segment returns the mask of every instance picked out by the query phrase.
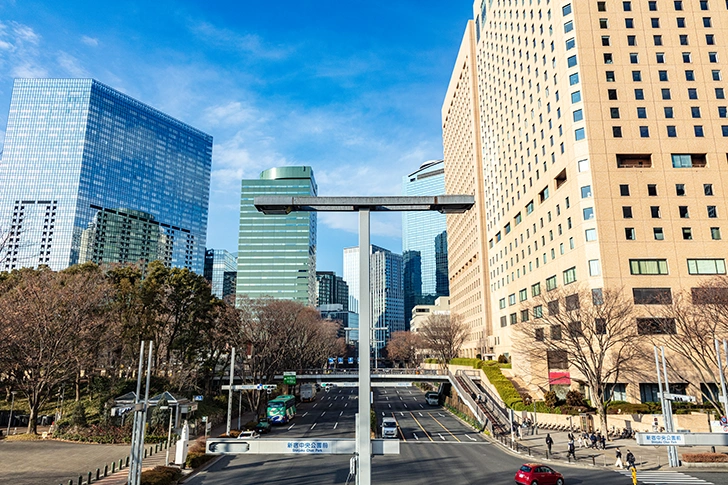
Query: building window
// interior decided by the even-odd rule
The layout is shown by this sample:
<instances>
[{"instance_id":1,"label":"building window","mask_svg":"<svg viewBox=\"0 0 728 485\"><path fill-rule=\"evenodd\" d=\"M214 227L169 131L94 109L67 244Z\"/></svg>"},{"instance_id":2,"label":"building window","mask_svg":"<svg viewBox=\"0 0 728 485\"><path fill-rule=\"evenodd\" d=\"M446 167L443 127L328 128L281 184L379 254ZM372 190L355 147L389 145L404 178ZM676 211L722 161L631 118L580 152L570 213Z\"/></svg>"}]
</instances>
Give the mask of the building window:
<instances>
[{"instance_id":1,"label":"building window","mask_svg":"<svg viewBox=\"0 0 728 485\"><path fill-rule=\"evenodd\" d=\"M665 275L669 274L667 260L665 259L629 259L630 269L630 274L635 275Z\"/></svg>"},{"instance_id":2,"label":"building window","mask_svg":"<svg viewBox=\"0 0 728 485\"><path fill-rule=\"evenodd\" d=\"M613 137L617 138L621 138L622 136L622 131L621 126L613 126L612 129L613 133Z\"/></svg>"},{"instance_id":3,"label":"building window","mask_svg":"<svg viewBox=\"0 0 728 485\"><path fill-rule=\"evenodd\" d=\"M714 34L706 34L705 36L707 45L715 45L715 39Z\"/></svg>"},{"instance_id":4,"label":"building window","mask_svg":"<svg viewBox=\"0 0 728 485\"><path fill-rule=\"evenodd\" d=\"M672 119L674 116L674 112L672 107L664 107L664 115L666 119Z\"/></svg>"},{"instance_id":5,"label":"building window","mask_svg":"<svg viewBox=\"0 0 728 485\"><path fill-rule=\"evenodd\" d=\"M674 7L676 11L680 11L683 10L683 4L682 0L675 0L674 3Z\"/></svg>"},{"instance_id":6,"label":"building window","mask_svg":"<svg viewBox=\"0 0 728 485\"><path fill-rule=\"evenodd\" d=\"M690 227L684 227L683 226L682 231L683 240L692 240L692 231Z\"/></svg>"},{"instance_id":7,"label":"building window","mask_svg":"<svg viewBox=\"0 0 728 485\"><path fill-rule=\"evenodd\" d=\"M533 315L534 319L538 319L543 317L543 310L542 305L538 305L534 307L533 308Z\"/></svg>"},{"instance_id":8,"label":"building window","mask_svg":"<svg viewBox=\"0 0 728 485\"><path fill-rule=\"evenodd\" d=\"M595 288L591 290L592 294L592 303L597 306L601 305L604 303L603 296L603 292L602 288Z\"/></svg>"},{"instance_id":9,"label":"building window","mask_svg":"<svg viewBox=\"0 0 728 485\"><path fill-rule=\"evenodd\" d=\"M550 331L551 335L550 336L552 340L562 340L562 331L561 326L557 325L550 325ZM555 364L552 360L554 359L549 359L549 368L559 368L561 369L568 368L568 364ZM560 351L548 351L547 355L555 354L559 354L566 358L568 354L564 351Z\"/></svg>"},{"instance_id":10,"label":"building window","mask_svg":"<svg viewBox=\"0 0 728 485\"><path fill-rule=\"evenodd\" d=\"M512 313L509 315L510 319L510 324L513 325L518 323L517 313Z\"/></svg>"},{"instance_id":11,"label":"building window","mask_svg":"<svg viewBox=\"0 0 728 485\"><path fill-rule=\"evenodd\" d=\"M704 195L707 196L713 196L714 194L713 189L713 185L711 184L703 184L704 191Z\"/></svg>"},{"instance_id":12,"label":"building window","mask_svg":"<svg viewBox=\"0 0 728 485\"><path fill-rule=\"evenodd\" d=\"M689 218L689 215L688 206L679 206L679 217L682 218Z\"/></svg>"},{"instance_id":13,"label":"building window","mask_svg":"<svg viewBox=\"0 0 728 485\"><path fill-rule=\"evenodd\" d=\"M515 292L514 294L510 294L508 297L508 302L509 306L515 305L516 303L516 297Z\"/></svg>"},{"instance_id":14,"label":"building window","mask_svg":"<svg viewBox=\"0 0 728 485\"><path fill-rule=\"evenodd\" d=\"M649 127L647 126L641 126L639 127L640 137L646 138L649 137Z\"/></svg>"},{"instance_id":15,"label":"building window","mask_svg":"<svg viewBox=\"0 0 728 485\"><path fill-rule=\"evenodd\" d=\"M506 308L506 300L505 298L501 298L499 301L499 308L502 309Z\"/></svg>"},{"instance_id":16,"label":"building window","mask_svg":"<svg viewBox=\"0 0 728 485\"><path fill-rule=\"evenodd\" d=\"M663 100L667 100L671 99L671 93L669 88L662 88L661 91L661 95Z\"/></svg>"},{"instance_id":17,"label":"building window","mask_svg":"<svg viewBox=\"0 0 728 485\"><path fill-rule=\"evenodd\" d=\"M708 218L717 218L717 211L716 206L710 205L708 207L707 205L707 210Z\"/></svg>"},{"instance_id":18,"label":"building window","mask_svg":"<svg viewBox=\"0 0 728 485\"><path fill-rule=\"evenodd\" d=\"M632 71L632 78L634 82L640 82L642 81L641 72L642 71Z\"/></svg>"},{"instance_id":19,"label":"building window","mask_svg":"<svg viewBox=\"0 0 728 485\"><path fill-rule=\"evenodd\" d=\"M571 102L573 103L577 103L581 101L581 93L580 91L576 91L572 93L571 94Z\"/></svg>"},{"instance_id":20,"label":"building window","mask_svg":"<svg viewBox=\"0 0 728 485\"><path fill-rule=\"evenodd\" d=\"M711 28L712 26L712 22L711 17L702 17L703 25L706 28Z\"/></svg>"},{"instance_id":21,"label":"building window","mask_svg":"<svg viewBox=\"0 0 728 485\"><path fill-rule=\"evenodd\" d=\"M691 107L691 114L692 118L701 118L701 116L700 107Z\"/></svg>"},{"instance_id":22,"label":"building window","mask_svg":"<svg viewBox=\"0 0 728 485\"><path fill-rule=\"evenodd\" d=\"M692 57L690 52L684 52L683 51L682 56L683 63L691 63L692 61Z\"/></svg>"},{"instance_id":23,"label":"building window","mask_svg":"<svg viewBox=\"0 0 728 485\"><path fill-rule=\"evenodd\" d=\"M714 240L721 240L721 236L720 229L719 227L712 227L710 228L711 232L711 239Z\"/></svg>"},{"instance_id":24,"label":"building window","mask_svg":"<svg viewBox=\"0 0 728 485\"><path fill-rule=\"evenodd\" d=\"M632 18L625 18L625 28L629 29L633 29L634 27L634 19Z\"/></svg>"},{"instance_id":25,"label":"building window","mask_svg":"<svg viewBox=\"0 0 728 485\"><path fill-rule=\"evenodd\" d=\"M672 154L672 162L673 168L682 168L705 167L706 165L706 159L704 154Z\"/></svg>"},{"instance_id":26,"label":"building window","mask_svg":"<svg viewBox=\"0 0 728 485\"><path fill-rule=\"evenodd\" d=\"M663 45L662 36L660 35L653 35L653 42L655 46L661 46Z\"/></svg>"},{"instance_id":27,"label":"building window","mask_svg":"<svg viewBox=\"0 0 728 485\"><path fill-rule=\"evenodd\" d=\"M589 161L588 159L578 160L578 171L580 172L584 172L589 170Z\"/></svg>"},{"instance_id":28,"label":"building window","mask_svg":"<svg viewBox=\"0 0 728 485\"><path fill-rule=\"evenodd\" d=\"M566 50L570 50L575 48L575 38L570 38L565 41Z\"/></svg>"},{"instance_id":29,"label":"building window","mask_svg":"<svg viewBox=\"0 0 728 485\"><path fill-rule=\"evenodd\" d=\"M536 283L532 285L531 286L531 291L532 297L535 297L541 294L541 290L540 283Z\"/></svg>"},{"instance_id":30,"label":"building window","mask_svg":"<svg viewBox=\"0 0 728 485\"><path fill-rule=\"evenodd\" d=\"M724 88L715 88L715 93L716 99L725 99L725 95Z\"/></svg>"},{"instance_id":31,"label":"building window","mask_svg":"<svg viewBox=\"0 0 728 485\"><path fill-rule=\"evenodd\" d=\"M685 46L689 45L689 40L688 35L682 34L683 35L679 35L679 41L680 45L685 45Z\"/></svg>"},{"instance_id":32,"label":"building window","mask_svg":"<svg viewBox=\"0 0 728 485\"><path fill-rule=\"evenodd\" d=\"M675 137L677 136L676 131L676 126L674 125L668 125L667 127L666 125L667 135L669 137Z\"/></svg>"},{"instance_id":33,"label":"building window","mask_svg":"<svg viewBox=\"0 0 728 485\"><path fill-rule=\"evenodd\" d=\"M575 55L573 56L569 56L567 59L567 64L569 68L574 67L577 65L577 56Z\"/></svg>"},{"instance_id":34,"label":"building window","mask_svg":"<svg viewBox=\"0 0 728 485\"><path fill-rule=\"evenodd\" d=\"M629 35L627 36L628 46L636 46L636 36L634 35Z\"/></svg>"},{"instance_id":35,"label":"building window","mask_svg":"<svg viewBox=\"0 0 728 485\"><path fill-rule=\"evenodd\" d=\"M602 46L610 46L610 36L602 36L601 38Z\"/></svg>"},{"instance_id":36,"label":"building window","mask_svg":"<svg viewBox=\"0 0 728 485\"><path fill-rule=\"evenodd\" d=\"M637 117L641 119L643 119L647 118L646 108L644 107L637 107Z\"/></svg>"},{"instance_id":37,"label":"building window","mask_svg":"<svg viewBox=\"0 0 728 485\"><path fill-rule=\"evenodd\" d=\"M575 136L575 140L578 141L583 140L585 137L585 129L583 128L579 128L574 131Z\"/></svg>"},{"instance_id":38,"label":"building window","mask_svg":"<svg viewBox=\"0 0 728 485\"><path fill-rule=\"evenodd\" d=\"M658 77L659 81L668 81L668 72L665 70L661 70L659 71L658 72Z\"/></svg>"},{"instance_id":39,"label":"building window","mask_svg":"<svg viewBox=\"0 0 728 485\"><path fill-rule=\"evenodd\" d=\"M676 18L676 23L678 28L685 28L686 26L685 18L683 17L680 17Z\"/></svg>"},{"instance_id":40,"label":"building window","mask_svg":"<svg viewBox=\"0 0 728 485\"><path fill-rule=\"evenodd\" d=\"M677 184L675 185L676 191L676 195L679 196L684 196L686 195L685 188L685 184Z\"/></svg>"},{"instance_id":41,"label":"building window","mask_svg":"<svg viewBox=\"0 0 728 485\"><path fill-rule=\"evenodd\" d=\"M639 62L639 60L638 53L630 53L629 55L630 59L630 63L634 64L638 64Z\"/></svg>"},{"instance_id":42,"label":"building window","mask_svg":"<svg viewBox=\"0 0 728 485\"><path fill-rule=\"evenodd\" d=\"M629 196L630 194L629 184L620 184L619 188L620 190L620 195L623 196Z\"/></svg>"},{"instance_id":43,"label":"building window","mask_svg":"<svg viewBox=\"0 0 728 485\"><path fill-rule=\"evenodd\" d=\"M615 75L614 71L607 71L606 70L605 75L606 82L615 82ZM605 62L606 60L606 54L605 56Z\"/></svg>"},{"instance_id":44,"label":"building window","mask_svg":"<svg viewBox=\"0 0 728 485\"><path fill-rule=\"evenodd\" d=\"M526 288L519 290L519 301L521 302L527 300L528 296L528 292Z\"/></svg>"},{"instance_id":45,"label":"building window","mask_svg":"<svg viewBox=\"0 0 728 485\"><path fill-rule=\"evenodd\" d=\"M592 197L592 193L590 184L586 186L582 186L581 189L581 197L584 198L588 198Z\"/></svg>"},{"instance_id":46,"label":"building window","mask_svg":"<svg viewBox=\"0 0 728 485\"><path fill-rule=\"evenodd\" d=\"M525 322L529 321L529 310L527 309L523 310L521 310L521 322Z\"/></svg>"},{"instance_id":47,"label":"building window","mask_svg":"<svg viewBox=\"0 0 728 485\"><path fill-rule=\"evenodd\" d=\"M644 93L643 89L639 88L635 88L637 89L634 89L635 100L644 100Z\"/></svg>"},{"instance_id":48,"label":"building window","mask_svg":"<svg viewBox=\"0 0 728 485\"><path fill-rule=\"evenodd\" d=\"M653 235L655 240L664 240L664 235L663 228L661 227L654 227L653 230Z\"/></svg>"},{"instance_id":49,"label":"building window","mask_svg":"<svg viewBox=\"0 0 728 485\"><path fill-rule=\"evenodd\" d=\"M718 56L717 52L709 52L708 55L710 64L711 63L717 63L718 61Z\"/></svg>"},{"instance_id":50,"label":"building window","mask_svg":"<svg viewBox=\"0 0 728 485\"><path fill-rule=\"evenodd\" d=\"M723 80L722 79L722 78L720 70L712 70L711 72L712 80L717 81Z\"/></svg>"},{"instance_id":51,"label":"building window","mask_svg":"<svg viewBox=\"0 0 728 485\"><path fill-rule=\"evenodd\" d=\"M611 100L616 100L618 99L617 90L615 89L608 89L608 99Z\"/></svg>"},{"instance_id":52,"label":"building window","mask_svg":"<svg viewBox=\"0 0 728 485\"><path fill-rule=\"evenodd\" d=\"M689 99L698 99L698 97L697 88L688 88L688 95Z\"/></svg>"},{"instance_id":53,"label":"building window","mask_svg":"<svg viewBox=\"0 0 728 485\"><path fill-rule=\"evenodd\" d=\"M708 4L708 0L700 0L700 9L703 10L709 10ZM728 3L727 6L728 8Z\"/></svg>"},{"instance_id":54,"label":"building window","mask_svg":"<svg viewBox=\"0 0 728 485\"><path fill-rule=\"evenodd\" d=\"M658 206L650 206L651 217L654 219L658 219L661 218L660 207Z\"/></svg>"},{"instance_id":55,"label":"building window","mask_svg":"<svg viewBox=\"0 0 728 485\"><path fill-rule=\"evenodd\" d=\"M597 10L601 12L607 11L606 10L606 2L604 1L598 1L597 4Z\"/></svg>"},{"instance_id":56,"label":"building window","mask_svg":"<svg viewBox=\"0 0 728 485\"><path fill-rule=\"evenodd\" d=\"M536 328L535 331L534 335L536 341L544 341L545 337L544 328ZM540 318L535 315L535 308L534 311L534 318Z\"/></svg>"},{"instance_id":57,"label":"building window","mask_svg":"<svg viewBox=\"0 0 728 485\"><path fill-rule=\"evenodd\" d=\"M570 85L575 85L579 83L579 75L578 73L574 73L569 75L569 81Z\"/></svg>"},{"instance_id":58,"label":"building window","mask_svg":"<svg viewBox=\"0 0 728 485\"><path fill-rule=\"evenodd\" d=\"M583 209L583 214L584 220L589 220L594 218L594 211L593 207L588 207Z\"/></svg>"},{"instance_id":59,"label":"building window","mask_svg":"<svg viewBox=\"0 0 728 485\"><path fill-rule=\"evenodd\" d=\"M701 125L695 125L694 127L694 131L695 137L704 137L704 133L703 126Z\"/></svg>"},{"instance_id":60,"label":"building window","mask_svg":"<svg viewBox=\"0 0 728 485\"><path fill-rule=\"evenodd\" d=\"M585 232L585 238L587 242L596 241L597 239L596 229L586 229Z\"/></svg>"},{"instance_id":61,"label":"building window","mask_svg":"<svg viewBox=\"0 0 728 485\"><path fill-rule=\"evenodd\" d=\"M622 206L623 218L628 219L629 219L633 217L632 208L631 206Z\"/></svg>"},{"instance_id":62,"label":"building window","mask_svg":"<svg viewBox=\"0 0 728 485\"><path fill-rule=\"evenodd\" d=\"M551 291L557 288L557 280L555 275L546 279L546 287L547 291Z\"/></svg>"},{"instance_id":63,"label":"building window","mask_svg":"<svg viewBox=\"0 0 728 485\"><path fill-rule=\"evenodd\" d=\"M634 304L653 305L668 304L672 303L671 288L632 288Z\"/></svg>"},{"instance_id":64,"label":"building window","mask_svg":"<svg viewBox=\"0 0 728 485\"><path fill-rule=\"evenodd\" d=\"M654 28L659 28L660 22L659 23L659 18L651 18L651 27Z\"/></svg>"},{"instance_id":65,"label":"building window","mask_svg":"<svg viewBox=\"0 0 728 485\"><path fill-rule=\"evenodd\" d=\"M719 106L718 109L718 113L720 118L727 118L728 116L728 107L724 106Z\"/></svg>"},{"instance_id":66,"label":"building window","mask_svg":"<svg viewBox=\"0 0 728 485\"><path fill-rule=\"evenodd\" d=\"M657 185L655 184L648 184L647 186L648 192L648 196L656 196L658 195L657 190Z\"/></svg>"},{"instance_id":67,"label":"building window","mask_svg":"<svg viewBox=\"0 0 728 485\"><path fill-rule=\"evenodd\" d=\"M674 318L637 318L637 329L639 335L672 334L676 333L675 322Z\"/></svg>"},{"instance_id":68,"label":"building window","mask_svg":"<svg viewBox=\"0 0 728 485\"><path fill-rule=\"evenodd\" d=\"M608 19L606 18L600 18L599 21L599 25L600 29L608 29ZM566 31L566 25L565 27L565 33ZM571 29L572 31L573 29L573 25Z\"/></svg>"},{"instance_id":69,"label":"building window","mask_svg":"<svg viewBox=\"0 0 728 485\"><path fill-rule=\"evenodd\" d=\"M589 260L588 262L589 268L589 275L592 276L598 276L601 274L600 261L597 259L593 260Z\"/></svg>"},{"instance_id":70,"label":"building window","mask_svg":"<svg viewBox=\"0 0 728 485\"><path fill-rule=\"evenodd\" d=\"M611 107L610 110L610 115L612 119L618 119L620 118L620 114L619 109L618 107Z\"/></svg>"},{"instance_id":71,"label":"building window","mask_svg":"<svg viewBox=\"0 0 728 485\"><path fill-rule=\"evenodd\" d=\"M628 228L625 228L625 234L626 240L635 240L636 238L635 233L635 229L630 227L626 227Z\"/></svg>"},{"instance_id":72,"label":"building window","mask_svg":"<svg viewBox=\"0 0 728 485\"><path fill-rule=\"evenodd\" d=\"M685 70L685 75L686 81L695 81L695 75L693 70Z\"/></svg>"},{"instance_id":73,"label":"building window","mask_svg":"<svg viewBox=\"0 0 728 485\"><path fill-rule=\"evenodd\" d=\"M500 319L500 323L501 327L507 327L507 316L501 316Z\"/></svg>"},{"instance_id":74,"label":"building window","mask_svg":"<svg viewBox=\"0 0 728 485\"><path fill-rule=\"evenodd\" d=\"M576 271L575 267L573 267L563 271L563 275L564 285L567 285L576 281Z\"/></svg>"}]
</instances>

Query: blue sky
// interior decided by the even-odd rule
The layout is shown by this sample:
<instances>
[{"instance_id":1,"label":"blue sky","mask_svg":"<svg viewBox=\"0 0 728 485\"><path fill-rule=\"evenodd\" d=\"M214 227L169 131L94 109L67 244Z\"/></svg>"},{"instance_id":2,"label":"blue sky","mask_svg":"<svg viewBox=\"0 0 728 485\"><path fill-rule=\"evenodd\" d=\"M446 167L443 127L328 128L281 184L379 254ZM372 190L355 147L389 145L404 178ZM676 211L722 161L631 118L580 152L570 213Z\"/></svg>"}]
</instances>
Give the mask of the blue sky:
<instances>
[{"instance_id":1,"label":"blue sky","mask_svg":"<svg viewBox=\"0 0 728 485\"><path fill-rule=\"evenodd\" d=\"M472 3L466 0L347 1L207 1L159 0L106 2L77 0L56 1L0 0L0 141L6 125L13 77L93 77L214 136L213 166L207 246L236 251L240 179L257 177L263 169L285 165L312 165L321 195L395 195L401 193L401 177L417 169L423 161L442 157L440 109L467 19L472 17ZM318 269L341 272L343 247L357 245L357 217L351 214L320 214L318 238ZM401 219L398 215L373 215L372 242L397 252L401 250Z\"/></svg>"}]
</instances>

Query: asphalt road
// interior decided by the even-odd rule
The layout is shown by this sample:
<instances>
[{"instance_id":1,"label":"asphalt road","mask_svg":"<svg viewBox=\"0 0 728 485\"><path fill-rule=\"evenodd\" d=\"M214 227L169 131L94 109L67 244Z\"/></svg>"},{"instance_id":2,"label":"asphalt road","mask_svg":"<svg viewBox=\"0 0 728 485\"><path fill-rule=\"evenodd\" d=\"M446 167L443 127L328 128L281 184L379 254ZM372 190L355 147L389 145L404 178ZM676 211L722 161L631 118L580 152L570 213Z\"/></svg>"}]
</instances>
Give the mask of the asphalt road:
<instances>
[{"instance_id":1,"label":"asphalt road","mask_svg":"<svg viewBox=\"0 0 728 485\"><path fill-rule=\"evenodd\" d=\"M468 484L511 485L516 470L525 460L504 452L440 407L428 406L421 391L414 387L374 388L374 405L378 420L387 415L396 417L399 426L401 445L399 455L374 456L372 462L372 484ZM189 485L256 484L346 484L349 470L349 456L341 455L308 456L276 455L239 455L223 457L207 470L187 481ZM289 424L275 427L272 432L260 439L354 438L354 422L358 398L356 388L336 388L318 394L316 402L299 404L295 419ZM625 478L612 471L596 469L592 470L564 466L556 468L567 476L569 484L614 483L625 483Z\"/></svg>"}]
</instances>

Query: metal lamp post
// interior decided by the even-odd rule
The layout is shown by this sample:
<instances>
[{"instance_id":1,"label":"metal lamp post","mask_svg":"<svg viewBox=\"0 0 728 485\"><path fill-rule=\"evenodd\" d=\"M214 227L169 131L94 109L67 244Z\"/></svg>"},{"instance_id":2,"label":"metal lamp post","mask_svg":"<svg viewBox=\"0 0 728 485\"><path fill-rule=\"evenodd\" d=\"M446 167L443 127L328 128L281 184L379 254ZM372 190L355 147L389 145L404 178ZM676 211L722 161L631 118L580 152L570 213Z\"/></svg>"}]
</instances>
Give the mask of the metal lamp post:
<instances>
[{"instance_id":1,"label":"metal lamp post","mask_svg":"<svg viewBox=\"0 0 728 485\"><path fill-rule=\"evenodd\" d=\"M360 312L358 352L359 356L359 394L358 417L356 428L356 447L358 456L356 479L358 485L371 485L371 456L372 450L370 437L371 419L370 413L371 395L371 333L372 329L370 291L370 212L375 211L387 212L398 211L436 211L448 214L464 213L474 205L474 197L470 195L443 195L438 196L355 197L323 197L259 196L254 198L254 205L258 211L272 215L287 215L293 212L316 212L320 211L341 212L359 212L359 262ZM367 297L361 297L365 291Z\"/></svg>"},{"instance_id":2,"label":"metal lamp post","mask_svg":"<svg viewBox=\"0 0 728 485\"><path fill-rule=\"evenodd\" d=\"M11 391L12 397L11 404L11 408L8 423L7 431L6 436L9 436L12 419L12 417L14 406L14 400L16 393L16 391Z\"/></svg>"}]
</instances>

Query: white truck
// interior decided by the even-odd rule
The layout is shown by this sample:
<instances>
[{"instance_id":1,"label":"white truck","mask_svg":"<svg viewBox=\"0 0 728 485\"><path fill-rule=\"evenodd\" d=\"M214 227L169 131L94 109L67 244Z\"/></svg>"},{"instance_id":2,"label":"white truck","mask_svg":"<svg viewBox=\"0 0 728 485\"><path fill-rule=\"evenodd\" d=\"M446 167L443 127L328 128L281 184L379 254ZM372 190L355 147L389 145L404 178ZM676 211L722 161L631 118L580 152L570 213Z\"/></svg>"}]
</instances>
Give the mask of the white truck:
<instances>
[{"instance_id":1,"label":"white truck","mask_svg":"<svg viewBox=\"0 0 728 485\"><path fill-rule=\"evenodd\" d=\"M314 400L316 395L316 388L315 384L311 383L305 383L300 385L300 398L302 402L310 402Z\"/></svg>"},{"instance_id":2,"label":"white truck","mask_svg":"<svg viewBox=\"0 0 728 485\"><path fill-rule=\"evenodd\" d=\"M437 406L439 405L439 393L434 391L430 391L425 394L425 399L428 405Z\"/></svg>"}]
</instances>

